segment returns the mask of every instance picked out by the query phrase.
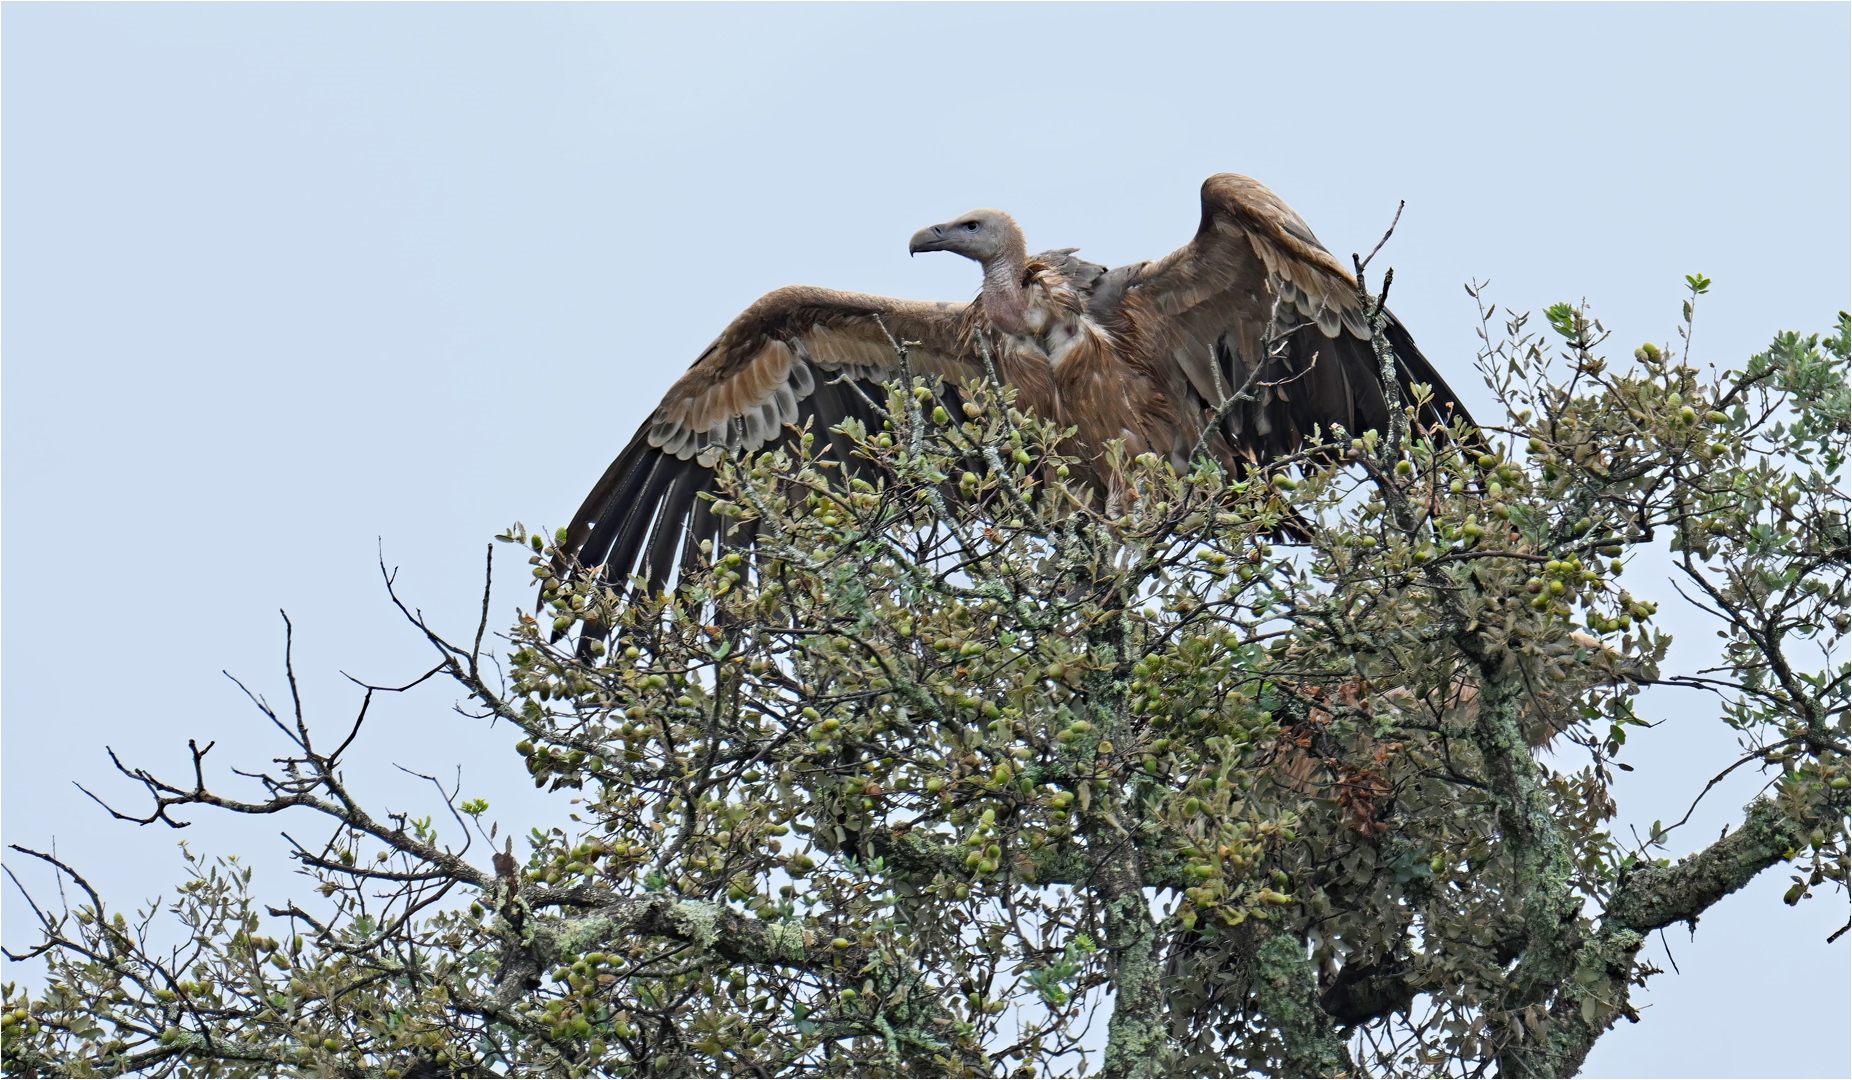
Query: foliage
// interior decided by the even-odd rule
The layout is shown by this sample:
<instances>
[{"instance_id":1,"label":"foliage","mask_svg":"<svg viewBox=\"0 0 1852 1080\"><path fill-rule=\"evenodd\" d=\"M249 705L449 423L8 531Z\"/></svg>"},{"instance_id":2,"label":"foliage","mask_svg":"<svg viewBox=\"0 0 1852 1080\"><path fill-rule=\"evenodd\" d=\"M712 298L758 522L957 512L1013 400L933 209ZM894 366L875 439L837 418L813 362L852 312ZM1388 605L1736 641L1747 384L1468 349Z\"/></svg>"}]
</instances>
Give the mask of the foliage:
<instances>
[{"instance_id":1,"label":"foliage","mask_svg":"<svg viewBox=\"0 0 1852 1080\"><path fill-rule=\"evenodd\" d=\"M1745 367L1710 379L1657 345L1610 365L1587 312L1562 304L1546 312L1567 364L1523 316L1484 315L1482 367L1509 416L1500 428L1327 434L1289 461L1231 471L1205 458L1186 476L1151 458L1117 462L1138 494L1108 520L1068 483L1060 433L985 384L941 400L921 379L890 385L882 431L850 425L722 466L716 514L756 523L754 550L706 552L666 596L639 597L566 572L547 539L517 526L500 539L528 549L545 607L511 629L504 681L474 643L453 644L400 604L482 715L513 723L533 782L572 798L571 824L508 839L485 868L466 856L487 804L451 802L450 822L373 817L351 795L301 712L269 715L294 744L250 802L127 767L155 802L148 823L185 804L319 816L332 828L325 845L293 852L327 900L323 910L259 908L240 863L197 858L176 902L126 921L62 862L79 902L43 912L45 985L5 990L6 1072L81 1075L1027 1075L1095 1070L1113 1075L1570 1074L1652 971L1636 954L1651 930L1691 918L1768 867L1793 864L1792 903L1846 878L1847 601L1846 316L1825 339L1784 334ZM1658 681L1713 690L1769 787L1730 834L1681 861L1618 841L1608 789L1643 687ZM1693 599L1721 616L1729 635L1715 668L1662 677L1668 638L1621 580L1628 550L1669 541ZM182 948L161 950L150 930L171 915L187 930ZM1573 772L1540 767L1533 748L1553 740ZM558 636L587 621L613 629L609 640Z\"/></svg>"}]
</instances>

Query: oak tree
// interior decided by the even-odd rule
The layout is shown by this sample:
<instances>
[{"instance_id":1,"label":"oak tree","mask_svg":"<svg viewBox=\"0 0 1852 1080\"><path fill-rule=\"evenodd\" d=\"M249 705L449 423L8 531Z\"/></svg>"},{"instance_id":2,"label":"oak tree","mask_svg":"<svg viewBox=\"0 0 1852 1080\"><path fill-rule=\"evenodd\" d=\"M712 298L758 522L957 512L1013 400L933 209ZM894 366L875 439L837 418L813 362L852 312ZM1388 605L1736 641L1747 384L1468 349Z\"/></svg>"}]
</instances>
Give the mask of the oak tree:
<instances>
[{"instance_id":1,"label":"oak tree","mask_svg":"<svg viewBox=\"0 0 1852 1080\"><path fill-rule=\"evenodd\" d=\"M1227 472L1206 458L1185 475L1153 459L1120 463L1137 490L1111 518L1070 481L1058 431L982 381L950 415L917 378L891 382L879 429L850 422L723 465L714 513L756 526L751 549L708 548L667 592L652 596L554 570L554 538L516 526L501 538L528 558L542 596L497 645L485 629L454 639L399 603L476 714L520 730L515 752L534 781L572 804L519 838L486 828L482 803L449 799L444 819L377 814L346 788L347 729L258 703L287 741L276 764L228 778L201 749L178 779L119 762L150 802L124 815L155 825L197 807L319 820L323 841L291 852L320 890L316 905L265 905L240 862L196 855L174 901L127 919L66 862L35 850L70 882L68 906L35 901L43 937L7 954L42 961L44 976L4 991L4 1066L9 1075L1152 1075L1573 1074L1655 969L1640 954L1649 933L1696 917L1761 872L1792 873L1789 904L1845 886L1847 867L1847 316L1824 337L1784 334L1738 369L1702 372L1683 347L1704 279L1692 278L1680 341L1605 359L1599 323L1569 304L1548 309L1545 326L1484 306L1480 366L1506 415L1483 430L1422 428L1412 400L1386 432L1325 431L1290 459ZM1711 691L1766 787L1722 837L1671 860L1667 827L1637 841L1611 834L1613 782L1645 687L1669 684ZM1655 593L1626 583L1630 552L1669 547L1682 591L1726 630L1710 667L1669 672Z\"/></svg>"}]
</instances>

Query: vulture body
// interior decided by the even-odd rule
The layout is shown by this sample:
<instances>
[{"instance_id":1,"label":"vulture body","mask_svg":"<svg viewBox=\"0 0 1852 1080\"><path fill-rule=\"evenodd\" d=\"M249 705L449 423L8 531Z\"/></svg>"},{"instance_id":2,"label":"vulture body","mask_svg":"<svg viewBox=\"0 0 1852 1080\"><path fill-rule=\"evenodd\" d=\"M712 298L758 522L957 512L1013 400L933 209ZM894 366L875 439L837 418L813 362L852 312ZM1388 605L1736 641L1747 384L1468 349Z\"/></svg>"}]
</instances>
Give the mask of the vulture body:
<instances>
[{"instance_id":1,"label":"vulture body","mask_svg":"<svg viewBox=\"0 0 1852 1080\"><path fill-rule=\"evenodd\" d=\"M1219 173L1202 184L1202 222L1190 242L1165 258L1107 270L1064 249L1029 256L1017 224L1001 211L979 210L913 235L910 252L952 251L982 264L984 288L972 302L922 302L809 287L787 287L767 294L744 311L702 352L592 489L569 525L562 553L616 581L641 573L654 591L722 527L701 495L712 490L717 456L755 452L810 421L819 438L850 416L879 429L872 403L886 400L882 383L900 374L893 341L907 341L913 373L941 379L942 397L987 374L979 337L987 343L999 377L1017 388L1017 404L1075 429L1074 448L1111 505L1120 493L1103 459L1108 440L1123 439L1129 456L1151 451L1183 468L1218 409L1260 369L1252 400L1233 404L1204 447L1228 464L1238 457L1260 462L1291 454L1318 425L1357 433L1385 427L1389 411L1354 278L1277 195L1250 177ZM1424 424L1462 416L1453 394L1391 315L1385 332L1398 357L1403 384L1428 383L1435 393ZM1265 342L1277 306L1287 337L1282 355L1269 360Z\"/></svg>"}]
</instances>

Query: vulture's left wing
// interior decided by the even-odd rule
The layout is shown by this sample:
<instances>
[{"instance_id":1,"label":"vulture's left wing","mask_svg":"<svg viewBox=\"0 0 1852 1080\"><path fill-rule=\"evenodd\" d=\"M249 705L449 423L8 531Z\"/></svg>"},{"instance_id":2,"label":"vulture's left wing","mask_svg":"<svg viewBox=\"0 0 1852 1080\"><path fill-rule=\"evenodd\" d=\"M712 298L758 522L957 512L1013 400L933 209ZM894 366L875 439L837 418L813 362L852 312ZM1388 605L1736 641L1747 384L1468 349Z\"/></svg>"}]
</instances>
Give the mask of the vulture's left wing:
<instances>
[{"instance_id":1,"label":"vulture's left wing","mask_svg":"<svg viewBox=\"0 0 1852 1080\"><path fill-rule=\"evenodd\" d=\"M839 459L848 462L847 444L829 430L850 416L880 428L870 401L886 404L882 383L900 373L893 341L911 342L908 360L915 374L937 376L954 386L981 376L984 369L969 341L968 304L909 301L808 287L790 287L767 294L738 316L678 380L591 491L569 524L563 554L585 570L602 566L605 579L620 582L637 573L645 576L652 591L661 589L678 565L692 558L702 539L723 540L721 524L702 495L714 491L714 467L721 453L747 454L780 440L807 423L819 438L836 439ZM742 543L750 537L726 536Z\"/></svg>"},{"instance_id":2,"label":"vulture's left wing","mask_svg":"<svg viewBox=\"0 0 1852 1080\"><path fill-rule=\"evenodd\" d=\"M1246 176L1218 173L1203 184L1201 223L1190 243L1163 259L1112 270L1095 285L1089 309L1122 340L1130 358L1167 383L1190 430L1176 432L1172 456L1187 456L1202 426L1219 405L1254 378L1254 400L1233 406L1222 427L1233 450L1251 460L1269 460L1295 452L1314 428L1342 424L1352 435L1385 427L1388 413L1378 365L1352 274L1321 244L1303 220L1268 188ZM1409 383L1422 382L1434 388L1433 404L1417 419L1426 426L1465 416L1456 396L1422 355L1400 323L1390 316L1385 331L1399 362L1405 400ZM1266 341L1278 301L1279 329L1289 330L1283 358L1267 360Z\"/></svg>"}]
</instances>

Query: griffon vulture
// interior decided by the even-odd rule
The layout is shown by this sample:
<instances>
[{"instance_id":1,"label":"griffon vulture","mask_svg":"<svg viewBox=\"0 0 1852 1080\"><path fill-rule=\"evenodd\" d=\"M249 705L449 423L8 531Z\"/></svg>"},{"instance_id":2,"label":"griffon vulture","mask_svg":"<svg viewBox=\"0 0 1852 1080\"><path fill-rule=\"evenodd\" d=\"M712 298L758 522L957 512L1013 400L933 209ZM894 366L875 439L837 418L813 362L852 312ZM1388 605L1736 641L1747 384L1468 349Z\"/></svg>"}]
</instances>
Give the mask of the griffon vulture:
<instances>
[{"instance_id":1,"label":"griffon vulture","mask_svg":"<svg viewBox=\"0 0 1852 1080\"><path fill-rule=\"evenodd\" d=\"M981 209L913 234L910 252L950 251L982 265L983 289L970 303L914 301L801 286L772 291L747 308L701 353L592 489L570 523L563 552L616 582L641 573L655 590L721 525L705 500L719 453L749 453L787 437L808 420L819 436L852 415L879 429L868 401L886 401L882 383L900 372L893 340L910 341L909 362L915 373L940 378L942 395L986 374L979 336L987 340L999 377L1017 387L1017 404L1072 427L1084 472L1113 494L1117 485L1103 461L1107 441L1124 439L1128 457L1150 450L1184 468L1222 403L1246 385L1252 398L1232 405L1204 448L1225 460L1266 461L1294 452L1317 425L1359 433L1386 425L1387 405L1354 278L1277 195L1249 177L1224 173L1204 181L1200 226L1188 244L1162 259L1107 270L1060 249L1029 257L1021 230L1006 213ZM1462 415L1453 394L1392 316L1386 326L1405 384L1428 383L1435 391L1424 424ZM1280 356L1267 360L1265 340L1277 314L1289 333Z\"/></svg>"}]
</instances>

